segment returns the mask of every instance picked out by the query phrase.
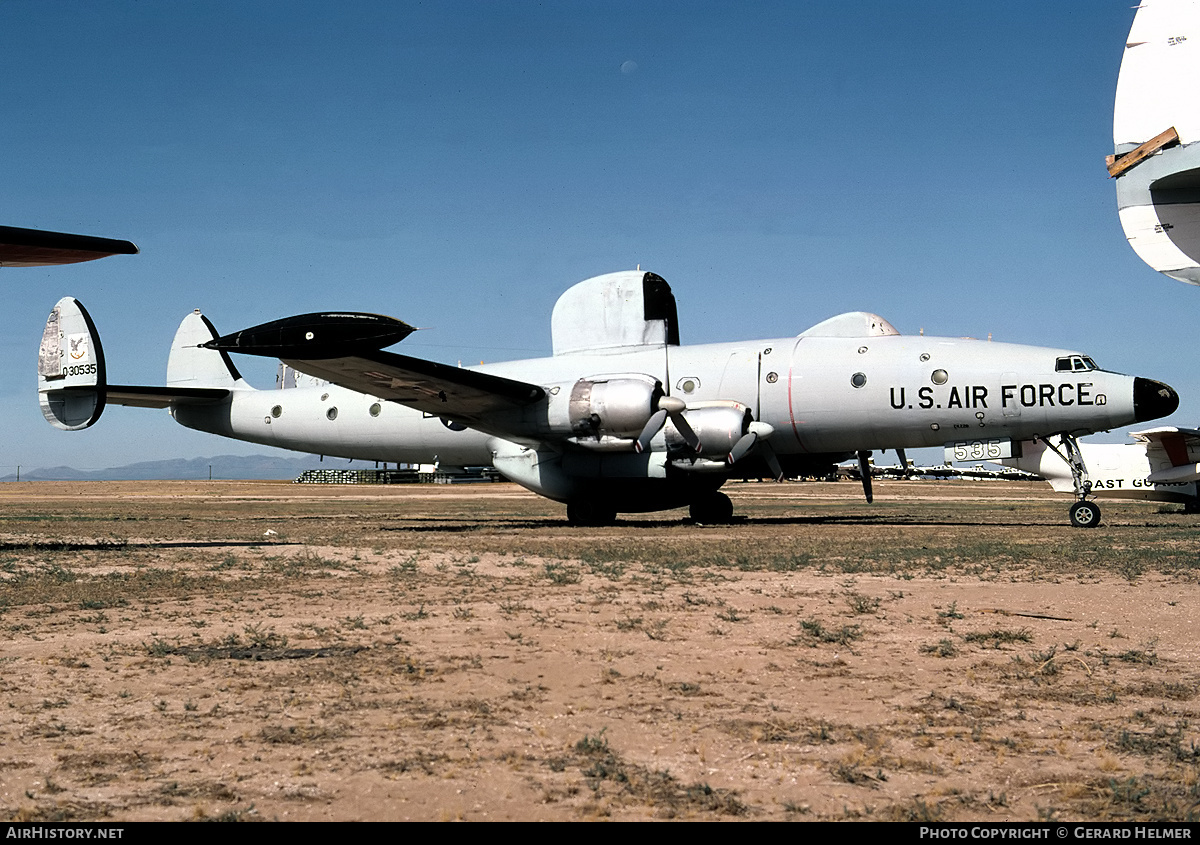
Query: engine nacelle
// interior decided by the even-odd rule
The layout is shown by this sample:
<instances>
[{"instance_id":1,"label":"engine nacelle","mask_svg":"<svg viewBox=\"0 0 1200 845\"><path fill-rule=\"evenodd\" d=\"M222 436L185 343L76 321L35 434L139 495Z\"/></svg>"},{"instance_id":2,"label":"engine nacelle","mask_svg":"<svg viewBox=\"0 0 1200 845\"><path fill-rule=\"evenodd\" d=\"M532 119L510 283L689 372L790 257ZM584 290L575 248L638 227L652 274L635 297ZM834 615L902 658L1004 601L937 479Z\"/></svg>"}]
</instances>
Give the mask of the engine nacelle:
<instances>
[{"instance_id":1,"label":"engine nacelle","mask_svg":"<svg viewBox=\"0 0 1200 845\"><path fill-rule=\"evenodd\" d=\"M663 394L662 384L653 377L641 374L622 374L581 379L572 386L569 398L568 421L572 433L577 437L599 440L606 438L632 439L637 437L657 408L657 403Z\"/></svg>"},{"instance_id":2,"label":"engine nacelle","mask_svg":"<svg viewBox=\"0 0 1200 845\"><path fill-rule=\"evenodd\" d=\"M699 403L684 410L683 415L702 445L698 454L703 457L726 457L740 438L747 433L753 417L749 406L733 401ZM670 452L691 451L687 442L672 423L668 422L664 431L668 448Z\"/></svg>"}]
</instances>

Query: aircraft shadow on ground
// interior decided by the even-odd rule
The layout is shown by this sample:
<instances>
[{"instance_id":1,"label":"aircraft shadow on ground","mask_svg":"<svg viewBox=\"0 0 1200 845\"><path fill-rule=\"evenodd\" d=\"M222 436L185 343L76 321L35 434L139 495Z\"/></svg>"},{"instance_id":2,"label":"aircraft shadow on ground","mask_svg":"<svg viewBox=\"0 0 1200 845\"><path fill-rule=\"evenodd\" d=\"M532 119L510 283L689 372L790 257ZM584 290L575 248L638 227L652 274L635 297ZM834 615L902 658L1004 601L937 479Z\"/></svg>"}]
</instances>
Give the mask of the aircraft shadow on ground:
<instances>
[{"instance_id":1,"label":"aircraft shadow on ground","mask_svg":"<svg viewBox=\"0 0 1200 845\"><path fill-rule=\"evenodd\" d=\"M275 540L271 541L203 540L187 541L133 541L111 540L87 541L34 541L23 542L0 542L0 551L122 551L126 551L133 548L144 549L193 548L261 547L305 545L300 542Z\"/></svg>"},{"instance_id":2,"label":"aircraft shadow on ground","mask_svg":"<svg viewBox=\"0 0 1200 845\"><path fill-rule=\"evenodd\" d=\"M618 520L614 525L605 527L647 531L658 531L686 526L702 530L735 527L775 526L788 527L839 525L860 525L866 527L977 527L979 523L965 518L961 520L936 520L874 515L823 515L815 516L738 518L726 525L701 525L688 519L632 520ZM560 530L568 526L564 518L498 520L494 519L446 520L445 519L406 520L406 524L381 526L381 531L398 532L466 534L480 532L494 533L501 531L550 529ZM1049 523L1029 520L1014 520L986 524L993 527L1043 527Z\"/></svg>"}]
</instances>

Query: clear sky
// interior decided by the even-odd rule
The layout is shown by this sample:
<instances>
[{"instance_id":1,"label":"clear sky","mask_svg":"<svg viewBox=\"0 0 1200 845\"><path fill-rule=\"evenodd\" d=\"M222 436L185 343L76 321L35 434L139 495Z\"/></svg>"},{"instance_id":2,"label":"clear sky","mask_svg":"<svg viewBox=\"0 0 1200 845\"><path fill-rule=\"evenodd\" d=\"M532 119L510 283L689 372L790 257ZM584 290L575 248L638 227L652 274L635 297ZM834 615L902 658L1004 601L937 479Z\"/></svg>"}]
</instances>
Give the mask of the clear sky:
<instances>
[{"instance_id":1,"label":"clear sky","mask_svg":"<svg viewBox=\"0 0 1200 845\"><path fill-rule=\"evenodd\" d=\"M296 313L335 308L385 313L426 328L396 350L454 363L548 355L550 309L561 291L586 277L639 265L665 276L678 296L683 343L792 335L843 310L877 311L905 333L946 334L1081 349L1106 368L1165 380L1181 392L1178 425L1200 424L1200 384L1193 341L1200 290L1160 276L1142 263L1124 241L1103 159L1112 151L1112 101L1123 45L1134 13L1128 0L1004 4L960 2L500 2L312 2L308 0L0 0L0 197L0 223L131 239L143 252L75 266L2 270L0 470L66 464L87 470L142 460L271 450L184 430L162 412L114 407L88 432L59 433L42 420L35 392L35 352L47 312L62 294L86 304L101 332L112 382L162 384L169 343L182 316L199 306L223 332ZM274 368L239 359L250 381L269 388Z\"/></svg>"}]
</instances>

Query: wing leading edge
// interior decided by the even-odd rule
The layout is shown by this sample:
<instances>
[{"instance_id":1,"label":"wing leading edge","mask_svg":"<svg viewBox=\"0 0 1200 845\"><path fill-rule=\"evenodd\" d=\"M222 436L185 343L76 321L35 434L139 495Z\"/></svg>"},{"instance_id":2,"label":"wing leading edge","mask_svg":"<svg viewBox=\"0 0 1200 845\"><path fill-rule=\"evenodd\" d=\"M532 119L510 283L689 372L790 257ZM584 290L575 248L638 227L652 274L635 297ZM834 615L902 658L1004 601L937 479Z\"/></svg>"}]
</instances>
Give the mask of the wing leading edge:
<instances>
[{"instance_id":1,"label":"wing leading edge","mask_svg":"<svg viewBox=\"0 0 1200 845\"><path fill-rule=\"evenodd\" d=\"M1200 430L1165 426L1139 432L1132 432L1130 436L1144 444L1152 471L1147 480L1153 483L1184 483L1200 481L1200 463L1196 459L1200 454Z\"/></svg>"},{"instance_id":2,"label":"wing leading edge","mask_svg":"<svg viewBox=\"0 0 1200 845\"><path fill-rule=\"evenodd\" d=\"M431 415L443 417L474 427L487 428L487 418L498 413L518 410L546 398L545 390L539 386L506 378L384 351L374 351L361 354L329 359L306 360L283 357L284 363L306 373L359 392L396 402Z\"/></svg>"}]
</instances>

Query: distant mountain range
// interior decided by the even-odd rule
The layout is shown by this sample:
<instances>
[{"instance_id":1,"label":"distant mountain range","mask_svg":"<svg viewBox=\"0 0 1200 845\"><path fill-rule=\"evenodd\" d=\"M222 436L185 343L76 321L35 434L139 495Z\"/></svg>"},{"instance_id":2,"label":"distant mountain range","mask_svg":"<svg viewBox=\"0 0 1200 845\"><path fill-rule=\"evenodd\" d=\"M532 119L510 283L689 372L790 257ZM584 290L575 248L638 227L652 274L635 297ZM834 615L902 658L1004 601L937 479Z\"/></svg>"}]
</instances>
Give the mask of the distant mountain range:
<instances>
[{"instance_id":1,"label":"distant mountain range","mask_svg":"<svg viewBox=\"0 0 1200 845\"><path fill-rule=\"evenodd\" d=\"M119 467L87 471L64 466L21 468L20 481L51 480L206 480L210 477L215 480L292 480L308 469L374 469L374 463L369 461L350 462L345 459L328 457L322 462L318 455L304 455L293 458L262 455L220 455L220 456L140 462ZM0 482L12 482L18 480L15 473L0 478Z\"/></svg>"}]
</instances>

